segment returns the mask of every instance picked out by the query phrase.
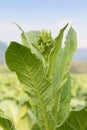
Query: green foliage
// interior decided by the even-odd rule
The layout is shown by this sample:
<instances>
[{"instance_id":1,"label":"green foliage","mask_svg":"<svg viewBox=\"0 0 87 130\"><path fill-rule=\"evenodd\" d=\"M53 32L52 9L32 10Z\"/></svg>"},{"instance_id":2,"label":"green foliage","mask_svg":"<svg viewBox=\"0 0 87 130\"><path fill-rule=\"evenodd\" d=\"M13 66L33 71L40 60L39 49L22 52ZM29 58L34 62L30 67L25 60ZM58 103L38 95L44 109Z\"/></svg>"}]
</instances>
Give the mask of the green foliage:
<instances>
[{"instance_id":1,"label":"green foliage","mask_svg":"<svg viewBox=\"0 0 87 130\"><path fill-rule=\"evenodd\" d=\"M24 102L23 104L18 104L16 101L12 100L8 99L10 100L3 100L0 104L0 109L4 111L3 112L4 116L2 118L2 114L0 114L0 125L3 129L4 130L11 130L9 129L14 130L24 130L26 127L26 130L30 130L28 129L32 130L30 129L37 130L33 128L37 128L39 130L39 126L37 121L31 110L30 106L28 102Z\"/></svg>"},{"instance_id":2,"label":"green foliage","mask_svg":"<svg viewBox=\"0 0 87 130\"><path fill-rule=\"evenodd\" d=\"M81 114L84 109L78 110L70 111L71 91L71 80L69 72L72 59L77 46L77 41L76 34L73 28L71 26L69 29L65 39L65 43L64 47L62 47L63 37L65 36L64 33L67 28L68 24L63 28L61 29L59 34L54 40L51 36L51 33L47 31L43 30L41 31L43 32L35 31L34 33L34 31L26 33L21 29L22 33L21 37L22 39L22 45L18 43L14 42L11 42L5 54L6 62L8 66L11 71L15 71L17 75L20 82L24 87L25 92L28 94L28 98L30 106L28 108L24 100L24 106L20 105L20 108L18 105L18 119L16 123L17 129L20 130L24 129L25 125L27 126L27 129L34 130L63 130L69 129L73 130L68 124L66 127L66 122L70 120L70 124L72 125L75 120L74 115L78 118L81 123L82 115L84 114ZM80 128L77 123L74 129L78 129ZM21 110L24 109L22 116L20 116ZM84 121L83 119L82 125L84 125ZM83 129L85 130L85 126Z\"/></svg>"},{"instance_id":3,"label":"green foliage","mask_svg":"<svg viewBox=\"0 0 87 130\"><path fill-rule=\"evenodd\" d=\"M72 98L71 105L74 109L77 105L86 105L87 103L87 74L72 74L71 76L71 80L72 86L71 84L72 94Z\"/></svg>"},{"instance_id":4,"label":"green foliage","mask_svg":"<svg viewBox=\"0 0 87 130\"><path fill-rule=\"evenodd\" d=\"M0 73L0 102L4 100L8 100L9 99L14 100L18 102L20 102L24 96L27 100L27 97L24 93L24 87L21 85L20 84L17 78L17 76L13 73Z\"/></svg>"},{"instance_id":5,"label":"green foliage","mask_svg":"<svg viewBox=\"0 0 87 130\"><path fill-rule=\"evenodd\" d=\"M68 118L63 125L59 128L56 130L87 130L87 106L84 108L77 108L73 111L71 111L69 117Z\"/></svg>"},{"instance_id":6,"label":"green foliage","mask_svg":"<svg viewBox=\"0 0 87 130\"><path fill-rule=\"evenodd\" d=\"M13 126L13 123L14 123L17 129L18 129L18 127L20 127L20 130L23 128L24 129L25 128L25 125L26 127L29 127L29 126L31 127L32 125L34 128L38 126L36 124L34 125L34 122L35 122L35 117L31 116L32 118L30 118L31 120L29 120L26 118L26 121L25 120L23 120L23 118L21 118L22 120L20 120L19 121L17 120L18 119L18 116L21 117L20 115L23 115L22 113L25 113L25 110L26 110L26 106L23 105L19 108L19 111L17 111L18 110L18 106L21 105L21 103L30 100L28 99L27 95L24 94L23 90L25 89L23 87L22 85L20 85L20 83L18 82L18 80L15 74L14 73L0 73L0 109L2 109L4 111L4 115L7 115L8 114L8 116L5 117L8 119L8 116L12 116L11 120L13 120L13 123L12 123L12 121L11 122ZM72 90L71 93L72 94L72 100L71 101L72 108L75 108L75 106L82 104L83 105L86 103L86 99L87 99L87 80L86 80L87 79L87 74L82 74L80 75L80 74L71 74L71 82L72 84L71 84L71 87L72 89L71 90ZM62 101L65 98L65 94L67 98L67 89L65 88L65 89L63 89L64 92L63 92L63 98L62 98ZM33 111L29 110L30 107L28 107L28 111L30 111L30 113ZM84 119L84 116L83 115L81 116ZM64 125L63 128L60 128L64 130ZM7 110L5 109L5 106L6 106ZM1 127L0 127L0 130L2 130L3 128L1 129ZM85 113L85 116L86 116L86 113ZM29 118L29 115L28 115L28 118ZM68 101L66 100L66 102ZM63 108L65 108L64 106ZM39 130L39 128L37 130ZM15 121L14 121L15 118ZM24 125L23 122L24 122ZM5 123L2 123L5 124ZM26 125L29 124L29 125ZM25 100L23 101L23 100ZM75 111L75 109L74 110ZM25 117L27 117L25 116ZM76 120L74 119L74 120ZM71 121L69 120L69 121ZM31 126L30 125L31 124ZM70 88L70 87L69 87ZM24 95L24 96L23 96ZM26 103L25 103L26 104ZM7 113L7 114L6 114ZM76 114L76 113L75 113ZM32 114L31 114L32 115ZM20 119L20 118L19 118ZM25 119L25 118L24 118ZM10 120L10 119L9 119ZM33 120L32 119L33 119ZM3 120L4 121L4 120ZM25 123L26 122L26 123ZM17 124L16 124L17 123ZM22 124L22 125L21 124ZM24 126L24 127L23 127ZM68 126L67 126L68 127ZM21 127L22 127L22 128ZM84 129L83 130L84 130Z\"/></svg>"},{"instance_id":7,"label":"green foliage","mask_svg":"<svg viewBox=\"0 0 87 130\"><path fill-rule=\"evenodd\" d=\"M5 116L2 110L0 110L0 130L16 130L12 122L9 118Z\"/></svg>"}]
</instances>

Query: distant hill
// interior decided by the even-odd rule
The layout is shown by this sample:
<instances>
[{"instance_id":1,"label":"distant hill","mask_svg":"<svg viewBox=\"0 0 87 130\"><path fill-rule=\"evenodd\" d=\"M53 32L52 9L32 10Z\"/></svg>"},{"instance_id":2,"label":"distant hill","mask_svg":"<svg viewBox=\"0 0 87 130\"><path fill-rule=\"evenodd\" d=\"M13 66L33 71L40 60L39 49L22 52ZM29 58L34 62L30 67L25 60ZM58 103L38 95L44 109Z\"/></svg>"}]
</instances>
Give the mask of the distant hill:
<instances>
[{"instance_id":1,"label":"distant hill","mask_svg":"<svg viewBox=\"0 0 87 130\"><path fill-rule=\"evenodd\" d=\"M86 61L87 63L87 48L85 49L77 49L77 50L74 56L73 61Z\"/></svg>"},{"instance_id":2,"label":"distant hill","mask_svg":"<svg viewBox=\"0 0 87 130\"><path fill-rule=\"evenodd\" d=\"M73 61L71 65L71 71L70 69L71 73L87 73L87 62L81 61Z\"/></svg>"},{"instance_id":3,"label":"distant hill","mask_svg":"<svg viewBox=\"0 0 87 130\"><path fill-rule=\"evenodd\" d=\"M4 64L5 62L4 56L7 46L5 43L0 41L0 64Z\"/></svg>"}]
</instances>

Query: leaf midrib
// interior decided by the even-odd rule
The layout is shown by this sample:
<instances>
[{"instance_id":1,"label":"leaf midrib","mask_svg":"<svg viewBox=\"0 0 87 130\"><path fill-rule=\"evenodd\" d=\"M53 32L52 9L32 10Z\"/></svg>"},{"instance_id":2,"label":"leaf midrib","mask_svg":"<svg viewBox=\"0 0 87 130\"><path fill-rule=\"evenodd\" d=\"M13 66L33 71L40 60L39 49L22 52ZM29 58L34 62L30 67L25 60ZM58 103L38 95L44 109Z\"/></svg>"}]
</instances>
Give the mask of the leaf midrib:
<instances>
[{"instance_id":1,"label":"leaf midrib","mask_svg":"<svg viewBox=\"0 0 87 130\"><path fill-rule=\"evenodd\" d=\"M48 117L47 117L46 109L45 109L44 103L43 103L44 102L40 94L40 92L37 91L37 89L35 89L36 90L36 93L39 100L39 102L41 106L41 109L43 113L44 121L45 121L46 130L50 130L50 126L49 126ZM20 49L17 49L18 50L19 56L21 58L21 60L23 63L25 67L27 72L28 72L28 75L30 73L30 77L31 77L30 80L32 81L32 83L34 83L33 80L32 80L33 78L32 78L32 74L30 72L29 68L27 66L24 58L23 58L23 56L21 56L21 52L20 52ZM37 86L35 84L33 84L34 88L38 88L39 85ZM42 78L43 81L43 78ZM40 83L41 83L41 82ZM35 87L36 86L36 87Z\"/></svg>"}]
</instances>

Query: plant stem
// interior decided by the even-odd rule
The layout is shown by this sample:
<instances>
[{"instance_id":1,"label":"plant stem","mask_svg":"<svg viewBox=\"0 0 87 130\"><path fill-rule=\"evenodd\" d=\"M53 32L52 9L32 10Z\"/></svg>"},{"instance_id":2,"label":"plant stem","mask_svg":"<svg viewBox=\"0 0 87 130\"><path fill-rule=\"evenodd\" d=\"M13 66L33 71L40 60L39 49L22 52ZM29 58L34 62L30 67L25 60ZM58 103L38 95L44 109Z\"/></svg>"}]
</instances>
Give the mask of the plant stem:
<instances>
[{"instance_id":1,"label":"plant stem","mask_svg":"<svg viewBox=\"0 0 87 130\"><path fill-rule=\"evenodd\" d=\"M40 100L39 100L41 107L44 119L46 130L51 130L50 125L47 114L46 109L44 105L43 101L39 93L37 93L38 96Z\"/></svg>"}]
</instances>

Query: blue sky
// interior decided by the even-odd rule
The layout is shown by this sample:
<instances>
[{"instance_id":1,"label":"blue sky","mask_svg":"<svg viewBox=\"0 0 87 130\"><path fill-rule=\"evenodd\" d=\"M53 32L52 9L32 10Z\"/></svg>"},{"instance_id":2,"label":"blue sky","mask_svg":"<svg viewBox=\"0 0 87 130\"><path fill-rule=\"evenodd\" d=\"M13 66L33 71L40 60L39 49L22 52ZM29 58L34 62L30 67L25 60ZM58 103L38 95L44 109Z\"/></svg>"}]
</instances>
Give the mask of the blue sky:
<instances>
[{"instance_id":1,"label":"blue sky","mask_svg":"<svg viewBox=\"0 0 87 130\"><path fill-rule=\"evenodd\" d=\"M8 43L12 40L20 41L20 31L10 22L15 22L19 24L25 31L34 30L34 29L37 30L42 28L46 28L47 29L52 30L53 34L57 34L58 30L64 25L67 23L65 22L72 22L72 25L75 29L77 33L78 37L78 48L87 48L87 0L4 0L0 1L0 41L4 41L7 43Z\"/></svg>"}]
</instances>

